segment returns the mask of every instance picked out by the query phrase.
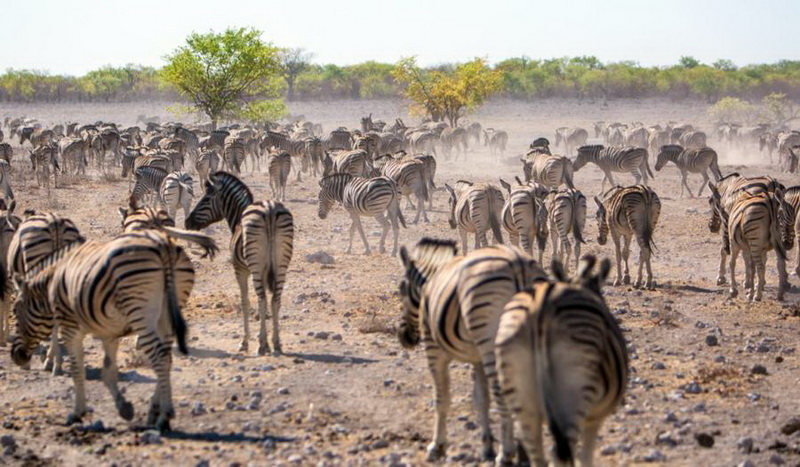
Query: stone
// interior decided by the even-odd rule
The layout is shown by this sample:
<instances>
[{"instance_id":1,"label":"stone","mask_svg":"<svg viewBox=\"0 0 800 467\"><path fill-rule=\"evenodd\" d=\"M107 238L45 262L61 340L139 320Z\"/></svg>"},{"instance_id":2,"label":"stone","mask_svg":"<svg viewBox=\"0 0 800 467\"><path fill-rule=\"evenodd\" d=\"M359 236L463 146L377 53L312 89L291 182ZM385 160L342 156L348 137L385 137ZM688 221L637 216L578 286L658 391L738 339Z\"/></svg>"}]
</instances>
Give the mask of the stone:
<instances>
[{"instance_id":1,"label":"stone","mask_svg":"<svg viewBox=\"0 0 800 467\"><path fill-rule=\"evenodd\" d=\"M715 441L714 437L709 434L705 433L695 433L695 439L700 446L706 448L710 448L714 446Z\"/></svg>"},{"instance_id":2,"label":"stone","mask_svg":"<svg viewBox=\"0 0 800 467\"><path fill-rule=\"evenodd\" d=\"M148 430L141 434L138 439L140 444L147 445L161 444L161 436L159 432L155 430Z\"/></svg>"},{"instance_id":3,"label":"stone","mask_svg":"<svg viewBox=\"0 0 800 467\"><path fill-rule=\"evenodd\" d=\"M285 387L282 387L277 390L277 394L282 395L287 395L290 393L289 389Z\"/></svg>"},{"instance_id":4,"label":"stone","mask_svg":"<svg viewBox=\"0 0 800 467\"><path fill-rule=\"evenodd\" d=\"M769 373L768 372L765 366L758 364L756 364L751 368L750 373L753 375L766 375Z\"/></svg>"},{"instance_id":5,"label":"stone","mask_svg":"<svg viewBox=\"0 0 800 467\"><path fill-rule=\"evenodd\" d=\"M689 394L700 394L702 391L702 387L697 383L693 381L684 386L684 391Z\"/></svg>"},{"instance_id":6,"label":"stone","mask_svg":"<svg viewBox=\"0 0 800 467\"><path fill-rule=\"evenodd\" d=\"M788 436L793 434L796 432L800 431L800 418L793 417L780 429L783 434Z\"/></svg>"},{"instance_id":7,"label":"stone","mask_svg":"<svg viewBox=\"0 0 800 467\"><path fill-rule=\"evenodd\" d=\"M717 336L713 335L714 334L710 334L706 336L705 341L708 346L718 346L719 342Z\"/></svg>"},{"instance_id":8,"label":"stone","mask_svg":"<svg viewBox=\"0 0 800 467\"><path fill-rule=\"evenodd\" d=\"M753 439L749 437L746 437L738 439L737 446L743 453L748 454L753 451L754 443Z\"/></svg>"},{"instance_id":9,"label":"stone","mask_svg":"<svg viewBox=\"0 0 800 467\"><path fill-rule=\"evenodd\" d=\"M646 462L664 462L666 461L666 457L664 454L657 450L653 450L647 455L642 458Z\"/></svg>"},{"instance_id":10,"label":"stone","mask_svg":"<svg viewBox=\"0 0 800 467\"><path fill-rule=\"evenodd\" d=\"M776 454L774 454L769 458L769 463L773 465L782 465L786 463L784 459L780 456Z\"/></svg>"},{"instance_id":11,"label":"stone","mask_svg":"<svg viewBox=\"0 0 800 467\"><path fill-rule=\"evenodd\" d=\"M607 456L616 454L618 448L614 445L607 445L603 447L602 447L599 453L603 456Z\"/></svg>"},{"instance_id":12,"label":"stone","mask_svg":"<svg viewBox=\"0 0 800 467\"><path fill-rule=\"evenodd\" d=\"M327 340L329 337L329 333L324 331L319 331L315 333L314 334L314 338L322 340Z\"/></svg>"},{"instance_id":13,"label":"stone","mask_svg":"<svg viewBox=\"0 0 800 467\"><path fill-rule=\"evenodd\" d=\"M654 362L651 368L654 370L662 370L666 369L666 365L662 362Z\"/></svg>"},{"instance_id":14,"label":"stone","mask_svg":"<svg viewBox=\"0 0 800 467\"><path fill-rule=\"evenodd\" d=\"M331 265L335 264L335 259L331 255L324 251L321 250L314 253L307 254L305 258L307 262L313 263L317 263L327 265Z\"/></svg>"}]
</instances>

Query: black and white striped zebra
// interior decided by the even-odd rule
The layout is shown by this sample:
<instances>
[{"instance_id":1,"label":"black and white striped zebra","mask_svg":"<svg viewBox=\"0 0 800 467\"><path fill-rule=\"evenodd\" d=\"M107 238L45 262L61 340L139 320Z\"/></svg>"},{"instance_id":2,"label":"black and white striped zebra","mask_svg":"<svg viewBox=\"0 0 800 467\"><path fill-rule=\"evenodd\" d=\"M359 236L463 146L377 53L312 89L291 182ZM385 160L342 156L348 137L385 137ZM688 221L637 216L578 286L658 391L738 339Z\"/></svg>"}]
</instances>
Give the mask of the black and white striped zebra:
<instances>
[{"instance_id":1,"label":"black and white striped zebra","mask_svg":"<svg viewBox=\"0 0 800 467\"><path fill-rule=\"evenodd\" d=\"M744 179L729 179L730 184L722 183L716 187L709 183L713 195L709 199L713 212L709 227L712 232L722 227L723 243L721 255L729 254L731 278L730 293L731 298L736 297L738 292L735 276L735 266L740 250L744 258L746 269L745 287L748 291L748 299L752 301L761 301L765 284L766 253L774 249L778 258L778 300L782 300L789 286L786 270L786 250L791 249L795 238L795 222L796 214L793 208L783 200L783 188L770 190L763 182ZM758 276L758 286L753 283ZM724 280L724 272L721 268L721 273Z\"/></svg>"},{"instance_id":2,"label":"black and white striped zebra","mask_svg":"<svg viewBox=\"0 0 800 467\"><path fill-rule=\"evenodd\" d=\"M70 166L74 169L75 173L85 175L88 162L86 155L89 148L88 142L80 138L68 137L63 137L58 142L58 150L62 163L64 172L68 172Z\"/></svg>"},{"instance_id":3,"label":"black and white striped zebra","mask_svg":"<svg viewBox=\"0 0 800 467\"><path fill-rule=\"evenodd\" d=\"M568 268L572 251L574 249L574 260L576 267L580 258L581 244L585 243L583 236L587 209L585 196L578 190L566 188L556 192L551 192L545 200L545 204L547 211L548 227L552 245L552 257L562 263ZM570 234L574 239L574 247L569 240Z\"/></svg>"},{"instance_id":4,"label":"black and white striped zebra","mask_svg":"<svg viewBox=\"0 0 800 467\"><path fill-rule=\"evenodd\" d=\"M192 200L195 196L193 187L194 183L193 179L188 173L181 171L177 171L166 175L162 181L159 190L160 199L164 204L168 215L174 219L176 218L178 209L182 208L185 216L189 216Z\"/></svg>"},{"instance_id":5,"label":"black and white striped zebra","mask_svg":"<svg viewBox=\"0 0 800 467\"><path fill-rule=\"evenodd\" d=\"M688 149L698 149L702 148L707 147L707 136L705 132L699 131L684 131L679 138L680 145Z\"/></svg>"},{"instance_id":6,"label":"black and white striped zebra","mask_svg":"<svg viewBox=\"0 0 800 467\"><path fill-rule=\"evenodd\" d=\"M509 234L511 244L520 248L528 254L533 255L534 238L538 241L538 248L539 252L538 259L541 264L548 232L547 225L547 211L544 204L544 200L540 197L536 186L528 185L521 185L513 186L501 179L500 183L507 191L508 195L501 212L502 225Z\"/></svg>"},{"instance_id":7,"label":"black and white striped zebra","mask_svg":"<svg viewBox=\"0 0 800 467\"><path fill-rule=\"evenodd\" d=\"M241 174L241 167L246 157L245 148L245 139L232 135L225 138L223 153L223 167L228 170L237 174Z\"/></svg>"},{"instance_id":8,"label":"black and white striped zebra","mask_svg":"<svg viewBox=\"0 0 800 467\"><path fill-rule=\"evenodd\" d=\"M225 219L232 233L230 244L235 275L239 286L244 325L244 334L240 347L241 352L249 349L249 304L247 278L252 275L253 285L258 297L260 326L258 355L265 355L270 352L266 333L267 293L271 294L271 315L273 327L272 348L274 356L282 353L278 327L282 293L293 252L294 228L293 216L282 203L274 201L254 202L252 194L247 185L233 175L226 172L216 172L207 179L205 194L185 221L186 229L198 230Z\"/></svg>"},{"instance_id":9,"label":"black and white striped zebra","mask_svg":"<svg viewBox=\"0 0 800 467\"><path fill-rule=\"evenodd\" d=\"M411 156L405 156L402 158L409 160L416 160L422 162L425 176L427 181L427 188L429 196L428 200L428 209L433 210L433 193L439 189L436 186L434 181L437 168L437 162L435 156L422 153L424 154L418 154Z\"/></svg>"},{"instance_id":10,"label":"black and white striped zebra","mask_svg":"<svg viewBox=\"0 0 800 467\"><path fill-rule=\"evenodd\" d=\"M290 154L280 149L279 151L270 153L268 157L268 165L269 183L273 198L277 199L280 201L285 201L285 195L287 182L289 177L289 173L292 168L292 158Z\"/></svg>"},{"instance_id":11,"label":"black and white striped zebra","mask_svg":"<svg viewBox=\"0 0 800 467\"><path fill-rule=\"evenodd\" d=\"M398 331L398 338L403 347L412 348L422 342L434 383L436 408L433 439L427 449L428 460L433 461L444 457L447 445L447 416L450 404L449 364L452 360L473 365L474 400L481 428L482 459L487 462L495 457L489 415L489 395L491 391L501 413L501 451L495 459L498 466L513 461L515 447L512 421L497 382L494 343L503 307L510 298L536 280L546 278L545 273L533 259L522 251L501 245L476 250L463 257L456 256L455 242L423 238L409 256L405 248L400 250L405 273L399 287L403 308L403 318Z\"/></svg>"},{"instance_id":12,"label":"black and white striped zebra","mask_svg":"<svg viewBox=\"0 0 800 467\"><path fill-rule=\"evenodd\" d=\"M445 157L449 159L452 152L455 151L455 156L454 160L458 160L459 155L463 155L464 160L466 160L467 144L468 135L466 129L459 127L447 128L443 130L440 136L440 140L442 145L442 151Z\"/></svg>"},{"instance_id":13,"label":"black and white striped zebra","mask_svg":"<svg viewBox=\"0 0 800 467\"><path fill-rule=\"evenodd\" d=\"M366 150L355 150L341 151L333 153L326 152L325 156L322 161L323 163L323 171L322 176L326 177L330 175L341 173L347 173L354 177L365 177L369 176L372 170L372 166L368 158Z\"/></svg>"},{"instance_id":14,"label":"black and white striped zebra","mask_svg":"<svg viewBox=\"0 0 800 467\"><path fill-rule=\"evenodd\" d=\"M635 236L640 249L638 272L635 287L644 287L652 290L655 286L651 264L651 255L654 247L653 234L660 216L661 204L659 197L651 188L643 185L636 185L627 187L616 186L607 192L602 201L597 197L594 198L598 208L597 214L598 226L598 244L605 245L610 234L614 243L616 262L616 279L613 285L630 284L630 277L628 262L631 240ZM643 266L647 268L647 280L643 282ZM624 260L624 277L622 266Z\"/></svg>"},{"instance_id":15,"label":"black and white striped zebra","mask_svg":"<svg viewBox=\"0 0 800 467\"><path fill-rule=\"evenodd\" d=\"M324 152L335 150L352 150L352 133L344 128L339 128L334 130L325 138L321 139L322 147Z\"/></svg>"},{"instance_id":16,"label":"black and white striped zebra","mask_svg":"<svg viewBox=\"0 0 800 467\"><path fill-rule=\"evenodd\" d=\"M567 157L552 155L542 152L539 147L528 152L526 156L520 159L523 164L523 172L526 182L530 181L534 181L552 189L557 189L563 184L570 188L574 188L573 181L573 164Z\"/></svg>"},{"instance_id":17,"label":"black and white striped zebra","mask_svg":"<svg viewBox=\"0 0 800 467\"><path fill-rule=\"evenodd\" d=\"M372 178L353 177L348 173L340 173L323 177L320 181L318 216L324 220L335 203L340 201L352 219L348 247L346 252L351 254L354 231L358 230L365 248L365 254L370 254L370 248L360 220L360 216L372 216L381 224L382 232L379 249L380 253L385 253L385 242L390 226L394 236L392 252L392 256L396 256L398 248L399 226L407 227L405 220L399 205L400 195L397 185L391 178L383 176Z\"/></svg>"},{"instance_id":18,"label":"black and white striped zebra","mask_svg":"<svg viewBox=\"0 0 800 467\"><path fill-rule=\"evenodd\" d=\"M679 169L681 176L681 197L683 197L684 187L688 192L690 197L692 197L692 192L687 182L688 173L698 173L702 175L703 181L697 195L699 197L709 181L708 170L710 170L716 182L722 178L718 163L718 157L716 151L710 148L686 149L678 145L667 145L660 148L654 170L659 171L669 162L674 163Z\"/></svg>"},{"instance_id":19,"label":"black and white striped zebra","mask_svg":"<svg viewBox=\"0 0 800 467\"><path fill-rule=\"evenodd\" d=\"M11 169L10 165L7 161L0 159L0 188L4 195L7 202L9 202L14 199L14 195L13 191L11 187Z\"/></svg>"},{"instance_id":20,"label":"black and white striped zebra","mask_svg":"<svg viewBox=\"0 0 800 467\"><path fill-rule=\"evenodd\" d=\"M575 128L561 127L556 130L555 147L558 147L562 142L563 144L567 155L571 154L573 149L585 145L589 136L588 131L582 128Z\"/></svg>"},{"instance_id":21,"label":"black and white striped zebra","mask_svg":"<svg viewBox=\"0 0 800 467\"><path fill-rule=\"evenodd\" d=\"M412 223L417 225L421 215L425 222L429 222L425 207L425 203L429 201L430 195L428 188L428 182L425 165L423 161L415 159L399 159L401 160L390 159L381 168L381 174L392 179L396 184L401 194L407 197L410 204L412 193L417 200L417 213Z\"/></svg>"},{"instance_id":22,"label":"black and white striped zebra","mask_svg":"<svg viewBox=\"0 0 800 467\"><path fill-rule=\"evenodd\" d=\"M209 174L213 174L219 170L221 159L216 151L203 151L197 159L195 165L195 169L197 170L202 190L205 190L205 180L208 178Z\"/></svg>"},{"instance_id":23,"label":"black and white striped zebra","mask_svg":"<svg viewBox=\"0 0 800 467\"><path fill-rule=\"evenodd\" d=\"M19 229L20 218L13 213L16 206L16 202L12 200L0 200L0 346L4 346L8 340L11 331L10 326L9 299L8 280L9 272L12 271L13 263L11 263L7 252L10 250Z\"/></svg>"},{"instance_id":24,"label":"black and white striped zebra","mask_svg":"<svg viewBox=\"0 0 800 467\"><path fill-rule=\"evenodd\" d=\"M12 276L16 275L23 276L36 267L46 258L61 249L74 243L83 244L85 240L72 220L51 212L40 214L27 210L21 222L17 219L19 224L10 241L1 243L8 246L2 257L7 259L8 274ZM50 371L57 375L62 373L62 361L56 328L51 322L52 332L51 344L45 359L45 370Z\"/></svg>"},{"instance_id":25,"label":"black and white striped zebra","mask_svg":"<svg viewBox=\"0 0 800 467\"><path fill-rule=\"evenodd\" d=\"M503 243L500 221L504 202L504 198L501 191L491 184L481 183L476 184L468 181L458 181L453 188L445 183L445 187L449 193L449 217L448 221L451 229L457 229L460 237L464 254L468 251L467 234L472 232L475 236L474 249L488 246L487 235L488 229L492 230L495 242Z\"/></svg>"},{"instance_id":26,"label":"black and white striped zebra","mask_svg":"<svg viewBox=\"0 0 800 467\"><path fill-rule=\"evenodd\" d=\"M142 232L124 234L107 243L91 242L59 250L17 282L18 296L13 308L19 322L11 353L16 365L27 365L38 342L49 337L48 324L55 316L71 360L71 371L75 392L74 408L67 418L67 424L79 423L86 412L85 379L83 340L87 333L100 339L105 353L102 379L112 395L119 415L126 420L132 420L134 413L133 405L125 399L118 387L117 352L120 338L136 334L138 347L148 356L157 377L155 393L151 401L146 424L168 431L174 414L170 381L173 337L177 340L179 351L187 353L187 325L181 313L194 285L194 269L183 249L161 232L150 230Z\"/></svg>"},{"instance_id":27,"label":"black and white striped zebra","mask_svg":"<svg viewBox=\"0 0 800 467\"><path fill-rule=\"evenodd\" d=\"M800 238L800 186L794 186L786 189L784 193L784 201L787 203L788 207L792 209L792 213L795 219L794 226L795 239ZM800 278L800 245L796 249L796 259L795 274Z\"/></svg>"},{"instance_id":28,"label":"black and white striped zebra","mask_svg":"<svg viewBox=\"0 0 800 467\"><path fill-rule=\"evenodd\" d=\"M0 142L0 158L11 164L13 158L14 152L12 146L8 143Z\"/></svg>"},{"instance_id":29,"label":"black and white striped zebra","mask_svg":"<svg viewBox=\"0 0 800 467\"><path fill-rule=\"evenodd\" d=\"M37 185L41 187L43 181L49 193L50 185L50 172L52 166L53 176L54 188L58 188L57 179L57 174L60 170L60 166L57 157L57 147L53 144L46 144L37 147L29 152L32 168L36 175Z\"/></svg>"},{"instance_id":30,"label":"black and white striped zebra","mask_svg":"<svg viewBox=\"0 0 800 467\"><path fill-rule=\"evenodd\" d=\"M625 136L625 145L630 146L642 148L648 148L649 139L649 135L646 128L642 127L636 127L627 130Z\"/></svg>"},{"instance_id":31,"label":"black and white striped zebra","mask_svg":"<svg viewBox=\"0 0 800 467\"><path fill-rule=\"evenodd\" d=\"M152 198L153 203L162 201L160 189L164 180L168 173L160 168L149 166L144 166L136 169L134 173L134 184L132 194L138 201L144 201L145 197Z\"/></svg>"},{"instance_id":32,"label":"black and white striped zebra","mask_svg":"<svg viewBox=\"0 0 800 467\"><path fill-rule=\"evenodd\" d=\"M601 145L591 145L578 148L578 155L573 164L573 168L576 172L590 162L594 163L605 173L601 185L601 193L604 189L606 180L608 180L612 186L616 185L613 178L612 172L625 172L630 173L636 178L635 183L647 185L648 176L654 178L648 162L647 149L627 146L623 147L605 147Z\"/></svg>"},{"instance_id":33,"label":"black and white striped zebra","mask_svg":"<svg viewBox=\"0 0 800 467\"><path fill-rule=\"evenodd\" d=\"M496 130L492 128L487 128L484 132L484 145L489 147L490 153L494 156L498 155L502 157L505 151L508 140L508 135L506 131L500 130Z\"/></svg>"},{"instance_id":34,"label":"black and white striped zebra","mask_svg":"<svg viewBox=\"0 0 800 467\"><path fill-rule=\"evenodd\" d=\"M629 377L629 360L624 336L603 298L601 289L609 273L610 263L605 259L596 273L592 271L595 261L594 257L586 257L575 279L570 280L560 268L554 267L556 281L536 281L531 288L515 295L506 305L500 320L495 349L500 387L519 429L518 435L533 465L546 465L542 434L544 421L548 424L554 442L552 459L555 465L575 465L576 456L581 466L591 466L598 434L604 420L622 405ZM576 452L580 439L580 453Z\"/></svg>"},{"instance_id":35,"label":"black and white striped zebra","mask_svg":"<svg viewBox=\"0 0 800 467\"><path fill-rule=\"evenodd\" d=\"M312 175L316 177L321 173L321 169L320 165L324 156L323 145L322 141L318 136L306 138L304 141L305 147L305 151L308 156Z\"/></svg>"}]
</instances>

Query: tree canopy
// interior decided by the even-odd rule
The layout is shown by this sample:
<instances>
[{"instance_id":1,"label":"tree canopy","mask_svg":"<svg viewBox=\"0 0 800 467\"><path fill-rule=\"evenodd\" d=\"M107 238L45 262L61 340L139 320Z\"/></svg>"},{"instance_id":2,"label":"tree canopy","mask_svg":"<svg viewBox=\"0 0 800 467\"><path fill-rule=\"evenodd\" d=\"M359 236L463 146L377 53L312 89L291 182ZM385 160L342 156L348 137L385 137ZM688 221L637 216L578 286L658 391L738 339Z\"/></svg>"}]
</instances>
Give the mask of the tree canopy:
<instances>
[{"instance_id":1,"label":"tree canopy","mask_svg":"<svg viewBox=\"0 0 800 467\"><path fill-rule=\"evenodd\" d=\"M255 29L233 28L220 33L209 32L204 34L192 33L186 40L186 45L179 48L166 57L168 63L162 70L163 78L189 99L195 108L210 118L214 128L221 119L232 118L246 118L253 121L275 120L285 111L280 95L281 91L279 49L260 40L261 32Z\"/></svg>"},{"instance_id":2,"label":"tree canopy","mask_svg":"<svg viewBox=\"0 0 800 467\"><path fill-rule=\"evenodd\" d=\"M487 98L501 89L502 81L501 73L488 67L484 59L477 58L467 63L456 65L452 71L439 69L440 70L423 71L417 66L415 57L401 59L396 65L392 73L395 79L405 87L405 95L414 102L412 109L421 114L425 114L435 121L447 120L451 126L456 126L459 120L468 111L479 107Z\"/></svg>"}]
</instances>

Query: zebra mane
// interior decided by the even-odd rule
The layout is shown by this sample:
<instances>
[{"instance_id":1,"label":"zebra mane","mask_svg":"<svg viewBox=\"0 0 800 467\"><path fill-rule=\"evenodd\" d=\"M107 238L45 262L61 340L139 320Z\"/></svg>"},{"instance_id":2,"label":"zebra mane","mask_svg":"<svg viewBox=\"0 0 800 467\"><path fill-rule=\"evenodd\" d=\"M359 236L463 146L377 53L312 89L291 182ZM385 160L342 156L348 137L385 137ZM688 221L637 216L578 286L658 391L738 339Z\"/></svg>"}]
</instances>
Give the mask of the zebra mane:
<instances>
[{"instance_id":1,"label":"zebra mane","mask_svg":"<svg viewBox=\"0 0 800 467\"><path fill-rule=\"evenodd\" d=\"M254 198L252 193L248 186L240 179L233 174L223 171L218 171L208 176L211 183L220 183L224 186L236 185L236 188L247 193L249 199L248 204L252 204Z\"/></svg>"},{"instance_id":2,"label":"zebra mane","mask_svg":"<svg viewBox=\"0 0 800 467\"><path fill-rule=\"evenodd\" d=\"M721 179L717 181L717 184L721 183L722 181L727 180L734 177L740 177L740 174L737 172L733 172L721 178Z\"/></svg>"},{"instance_id":3,"label":"zebra mane","mask_svg":"<svg viewBox=\"0 0 800 467\"><path fill-rule=\"evenodd\" d=\"M579 152L598 151L604 149L604 145L585 145L580 147L576 150Z\"/></svg>"},{"instance_id":4,"label":"zebra mane","mask_svg":"<svg viewBox=\"0 0 800 467\"><path fill-rule=\"evenodd\" d=\"M423 237L417 244L412 252L410 260L408 261L407 252L404 260L407 270L406 277L419 274L426 281L444 264L453 258L457 255L457 250L456 243L451 240L444 240L427 237Z\"/></svg>"},{"instance_id":5,"label":"zebra mane","mask_svg":"<svg viewBox=\"0 0 800 467\"><path fill-rule=\"evenodd\" d=\"M683 146L679 145L669 144L670 145L665 145L661 146L660 151L660 152L665 153L663 152L670 153L679 153L683 151L684 150Z\"/></svg>"},{"instance_id":6,"label":"zebra mane","mask_svg":"<svg viewBox=\"0 0 800 467\"><path fill-rule=\"evenodd\" d=\"M25 272L24 276L21 277L24 282L29 283L34 280L37 276L45 271L50 269L54 266L61 260L67 256L75 249L85 244L86 240L81 236L79 239L64 246L41 259L36 265Z\"/></svg>"}]
</instances>

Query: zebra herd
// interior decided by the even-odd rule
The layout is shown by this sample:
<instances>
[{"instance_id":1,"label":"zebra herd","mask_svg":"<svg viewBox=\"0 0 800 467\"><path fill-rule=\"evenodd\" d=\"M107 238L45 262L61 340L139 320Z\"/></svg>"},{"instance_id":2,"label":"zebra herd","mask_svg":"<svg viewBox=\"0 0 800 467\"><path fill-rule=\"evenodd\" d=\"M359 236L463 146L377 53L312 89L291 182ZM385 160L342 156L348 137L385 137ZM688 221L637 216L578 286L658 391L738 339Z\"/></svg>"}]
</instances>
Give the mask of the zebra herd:
<instances>
[{"instance_id":1,"label":"zebra herd","mask_svg":"<svg viewBox=\"0 0 800 467\"><path fill-rule=\"evenodd\" d=\"M358 130L340 127L323 136L321 126L306 122L260 128L236 125L220 129L148 122L145 130L101 122L91 125L66 124L48 128L24 119L7 119L5 125L21 144L31 142L31 168L49 186L49 173L108 174L116 167L129 182L128 206L120 209L123 230L109 242L86 239L69 217L26 211L18 217L11 181L13 150L0 150L0 184L6 199L0 202L0 342L5 343L10 333L10 316L17 322L11 352L14 363L27 367L40 342L50 341L45 368L61 373L60 341L68 353L74 388L74 407L66 422L77 423L87 413L82 341L87 334L100 338L105 355L101 376L122 419L131 420L135 411L118 386L117 356L120 338L132 334L158 376L146 423L167 431L175 415L170 380L173 341L185 355L189 324L182 313L195 284L195 269L185 242L198 246L210 259L219 251L213 239L199 231L225 219L230 232L230 250L243 318L242 353L250 350L250 280L258 300L258 355L281 355L280 312L297 230L286 196L292 170L318 179L317 217L323 221L340 204L350 217L348 254L357 230L367 255L372 251L360 218L373 216L381 226L379 252L387 253L386 240L392 230L391 256L399 254L403 270L398 290L403 309L397 336L403 347L423 346L434 383L435 405L434 433L426 454L432 461L446 455L451 361L472 364L483 458L503 464L527 457L537 465L545 465L542 424L547 423L554 438L553 458L559 463L590 465L601 423L621 405L629 375L626 342L601 293L611 273L611 262L580 254L586 239L587 196L578 188L590 161L602 171L601 193L595 197L598 245L615 244L615 285L630 284L629 255L634 237L640 252L635 288L656 288L651 262L662 203L652 186L651 158L658 173L671 161L680 171L681 195L694 196L687 179L690 172L703 176L697 195L710 188L711 232L721 231L719 285L727 283L725 268L730 267L730 297L738 295L735 267L740 252L744 259L748 300L763 299L766 254L773 249L778 258L780 300L789 288L785 260L799 232L800 187L787 188L771 177L748 177L720 172L717 153L706 145L706 134L689 125L653 126L594 123L595 136L606 144L589 144L587 129L558 127L554 147L564 146L565 155L552 154L548 138L536 138L521 158L522 172L510 182L458 180L436 184L437 164L465 162L471 144L484 142L492 155L503 156L509 134L474 123L462 128L430 122L411 128L398 119L391 126L367 116ZM417 210L412 223L429 222L435 193L446 192L448 224L461 242L425 237L410 249L401 244L400 229L409 227L403 209ZM272 198L259 202L241 177L244 169L260 176L263 161ZM500 452L495 454L488 412L493 399L500 412ZM612 173L632 173L634 185L617 186ZM552 267L542 268L549 236ZM203 192L195 204L194 173ZM184 210L184 230L175 226L179 210ZM512 246L503 245L505 231Z\"/></svg>"}]
</instances>

